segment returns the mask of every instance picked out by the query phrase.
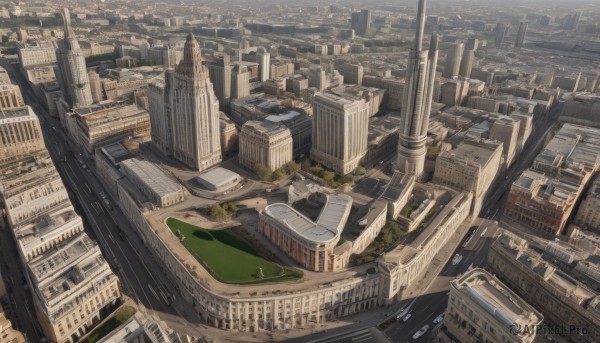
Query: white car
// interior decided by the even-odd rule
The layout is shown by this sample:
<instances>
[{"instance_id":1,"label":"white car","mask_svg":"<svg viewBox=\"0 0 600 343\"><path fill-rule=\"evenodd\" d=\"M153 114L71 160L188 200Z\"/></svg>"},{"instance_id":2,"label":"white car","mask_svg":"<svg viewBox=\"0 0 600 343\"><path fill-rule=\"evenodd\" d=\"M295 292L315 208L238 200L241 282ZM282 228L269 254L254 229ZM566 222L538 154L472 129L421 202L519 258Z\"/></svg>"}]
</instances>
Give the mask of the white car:
<instances>
[{"instance_id":1,"label":"white car","mask_svg":"<svg viewBox=\"0 0 600 343\"><path fill-rule=\"evenodd\" d=\"M424 326L411 337L416 340L417 339L421 337L428 331L429 327L429 325L426 325Z\"/></svg>"},{"instance_id":2,"label":"white car","mask_svg":"<svg viewBox=\"0 0 600 343\"><path fill-rule=\"evenodd\" d=\"M463 257L462 255L458 254L457 254L453 257L452 261L452 265L454 266L458 264L459 264Z\"/></svg>"},{"instance_id":3,"label":"white car","mask_svg":"<svg viewBox=\"0 0 600 343\"><path fill-rule=\"evenodd\" d=\"M441 322L443 320L444 316L444 314L442 314L438 315L433 321L433 324L437 324Z\"/></svg>"},{"instance_id":4,"label":"white car","mask_svg":"<svg viewBox=\"0 0 600 343\"><path fill-rule=\"evenodd\" d=\"M410 313L408 314L407 314L402 318L402 322L406 323L412 316Z\"/></svg>"}]
</instances>

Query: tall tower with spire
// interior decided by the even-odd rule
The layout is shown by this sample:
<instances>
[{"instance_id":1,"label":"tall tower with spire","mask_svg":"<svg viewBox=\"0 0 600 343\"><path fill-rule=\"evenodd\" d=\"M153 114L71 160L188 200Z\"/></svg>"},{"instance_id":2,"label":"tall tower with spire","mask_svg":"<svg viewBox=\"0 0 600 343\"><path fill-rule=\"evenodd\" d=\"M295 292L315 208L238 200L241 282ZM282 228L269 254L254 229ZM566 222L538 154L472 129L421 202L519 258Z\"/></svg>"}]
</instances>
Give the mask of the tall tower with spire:
<instances>
[{"instance_id":1,"label":"tall tower with spire","mask_svg":"<svg viewBox=\"0 0 600 343\"><path fill-rule=\"evenodd\" d=\"M420 177L423 171L426 152L426 140L429 121L438 55L438 38L436 34L432 34L429 50L422 50L422 40L424 32L426 0L419 0L415 43L409 54L406 73L406 82L404 87L398 148L397 167L403 173Z\"/></svg>"},{"instance_id":2,"label":"tall tower with spire","mask_svg":"<svg viewBox=\"0 0 600 343\"><path fill-rule=\"evenodd\" d=\"M202 65L200 47L195 37L190 33L187 37L184 49L184 56L182 61L176 66L175 70L167 70L165 77L165 114L170 125L168 129L170 133L170 150L174 158L182 162L191 168L200 171L205 170L222 160L220 140L219 121L219 103L212 86L207 68Z\"/></svg>"},{"instance_id":3,"label":"tall tower with spire","mask_svg":"<svg viewBox=\"0 0 600 343\"><path fill-rule=\"evenodd\" d=\"M88 73L86 67L85 57L81 50L70 23L70 11L65 7L62 11L64 25L64 38L60 42L56 52L57 58L57 65L59 72L59 82L66 101L73 108L85 106L92 104L93 100Z\"/></svg>"}]
</instances>

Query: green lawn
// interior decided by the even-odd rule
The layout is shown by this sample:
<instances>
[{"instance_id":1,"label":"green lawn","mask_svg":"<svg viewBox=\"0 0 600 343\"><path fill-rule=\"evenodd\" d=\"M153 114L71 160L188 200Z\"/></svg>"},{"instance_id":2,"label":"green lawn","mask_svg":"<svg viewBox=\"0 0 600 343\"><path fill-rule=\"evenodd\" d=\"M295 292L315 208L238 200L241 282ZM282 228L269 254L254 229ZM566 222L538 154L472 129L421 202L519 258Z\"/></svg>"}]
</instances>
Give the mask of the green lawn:
<instances>
[{"instance_id":1,"label":"green lawn","mask_svg":"<svg viewBox=\"0 0 600 343\"><path fill-rule=\"evenodd\" d=\"M219 281L232 284L244 284L266 282L275 282L295 280L302 277L302 273L293 269L282 267L259 256L251 246L238 238L230 229L216 230L207 230L173 218L168 218L166 223L174 234L181 233L184 237L183 244L210 273ZM264 277L260 279L257 275L260 266L262 269Z\"/></svg>"},{"instance_id":2,"label":"green lawn","mask_svg":"<svg viewBox=\"0 0 600 343\"><path fill-rule=\"evenodd\" d=\"M101 325L96 328L91 332L88 337L81 342L83 343L94 343L98 341L103 338L117 328L135 314L136 310L132 307L128 306L123 306L116 311L113 316L108 319Z\"/></svg>"}]
</instances>

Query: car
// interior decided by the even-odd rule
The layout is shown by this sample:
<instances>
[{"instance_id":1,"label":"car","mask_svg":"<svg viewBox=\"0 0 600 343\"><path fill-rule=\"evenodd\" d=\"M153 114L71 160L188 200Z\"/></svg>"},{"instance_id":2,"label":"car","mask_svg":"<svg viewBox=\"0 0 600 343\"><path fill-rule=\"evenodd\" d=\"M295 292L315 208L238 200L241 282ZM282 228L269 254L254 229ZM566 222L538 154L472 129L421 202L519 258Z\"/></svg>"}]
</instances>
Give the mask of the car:
<instances>
[{"instance_id":1,"label":"car","mask_svg":"<svg viewBox=\"0 0 600 343\"><path fill-rule=\"evenodd\" d=\"M444 314L442 314L438 315L433 321L433 324L437 324L441 322L443 320L444 316Z\"/></svg>"},{"instance_id":2,"label":"car","mask_svg":"<svg viewBox=\"0 0 600 343\"><path fill-rule=\"evenodd\" d=\"M426 325L424 326L411 337L415 340L421 337L428 331L429 327L429 325Z\"/></svg>"},{"instance_id":3,"label":"car","mask_svg":"<svg viewBox=\"0 0 600 343\"><path fill-rule=\"evenodd\" d=\"M455 255L452 260L452 262L451 262L454 267L456 265L459 264L463 257L463 256L459 254L455 254Z\"/></svg>"},{"instance_id":4,"label":"car","mask_svg":"<svg viewBox=\"0 0 600 343\"><path fill-rule=\"evenodd\" d=\"M480 237L483 237L487 231L488 229L488 227L485 227L483 231L481 232Z\"/></svg>"},{"instance_id":5,"label":"car","mask_svg":"<svg viewBox=\"0 0 600 343\"><path fill-rule=\"evenodd\" d=\"M409 313L407 314L402 318L402 322L405 323L413 316Z\"/></svg>"}]
</instances>

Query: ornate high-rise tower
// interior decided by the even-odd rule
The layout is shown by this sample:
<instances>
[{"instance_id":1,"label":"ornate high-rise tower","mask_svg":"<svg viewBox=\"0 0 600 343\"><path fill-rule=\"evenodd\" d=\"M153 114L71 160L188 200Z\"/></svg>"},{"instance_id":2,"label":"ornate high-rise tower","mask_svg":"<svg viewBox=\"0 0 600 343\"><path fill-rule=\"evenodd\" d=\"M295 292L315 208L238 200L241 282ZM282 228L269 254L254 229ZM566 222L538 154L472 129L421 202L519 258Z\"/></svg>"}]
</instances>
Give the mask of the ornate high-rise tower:
<instances>
[{"instance_id":1,"label":"ornate high-rise tower","mask_svg":"<svg viewBox=\"0 0 600 343\"><path fill-rule=\"evenodd\" d=\"M184 49L184 56L182 61L176 66L175 70L167 70L165 77L165 114L171 125L169 129L170 151L175 158L195 170L202 171L214 165L222 160L221 151L219 125L219 103L212 86L207 68L202 65L200 47L194 36L190 33L187 37Z\"/></svg>"},{"instance_id":2,"label":"ornate high-rise tower","mask_svg":"<svg viewBox=\"0 0 600 343\"><path fill-rule=\"evenodd\" d=\"M436 34L432 34L429 50L422 50L422 41L425 23L425 0L419 0L415 43L414 48L410 51L407 66L401 113L401 121L399 135L397 166L401 172L419 177L423 172L426 153L426 141L435 77L438 54L438 38Z\"/></svg>"},{"instance_id":3,"label":"ornate high-rise tower","mask_svg":"<svg viewBox=\"0 0 600 343\"><path fill-rule=\"evenodd\" d=\"M59 44L56 54L59 73L59 82L65 99L70 106L74 108L90 105L93 103L93 99L84 55L81 50L70 23L70 13L68 9L64 8L62 13L64 24L64 38Z\"/></svg>"}]
</instances>

